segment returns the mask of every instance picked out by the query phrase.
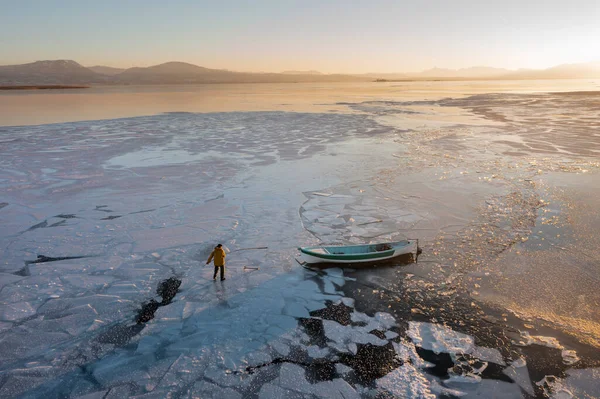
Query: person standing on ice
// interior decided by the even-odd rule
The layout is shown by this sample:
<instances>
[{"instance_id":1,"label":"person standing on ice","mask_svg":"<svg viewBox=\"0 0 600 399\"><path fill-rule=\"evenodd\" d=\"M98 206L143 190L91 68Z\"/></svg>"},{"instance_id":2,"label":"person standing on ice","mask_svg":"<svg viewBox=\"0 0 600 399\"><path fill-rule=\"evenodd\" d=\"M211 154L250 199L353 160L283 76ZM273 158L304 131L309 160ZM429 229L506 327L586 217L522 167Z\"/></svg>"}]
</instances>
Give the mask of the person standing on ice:
<instances>
[{"instance_id":1,"label":"person standing on ice","mask_svg":"<svg viewBox=\"0 0 600 399\"><path fill-rule=\"evenodd\" d=\"M225 260L226 254L222 247L222 244L218 244L215 248L211 253L206 263L208 265L214 257L214 271L213 280L216 280L216 276L220 268L220 277L221 281L225 280L224 274Z\"/></svg>"}]
</instances>

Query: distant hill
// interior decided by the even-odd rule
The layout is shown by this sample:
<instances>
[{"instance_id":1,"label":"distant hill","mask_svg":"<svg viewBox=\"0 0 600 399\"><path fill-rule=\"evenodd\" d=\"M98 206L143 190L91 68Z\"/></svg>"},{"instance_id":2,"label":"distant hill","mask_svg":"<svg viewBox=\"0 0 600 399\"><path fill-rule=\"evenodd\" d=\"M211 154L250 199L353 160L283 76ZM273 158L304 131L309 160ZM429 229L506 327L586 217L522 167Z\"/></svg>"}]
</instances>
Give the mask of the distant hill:
<instances>
[{"instance_id":1,"label":"distant hill","mask_svg":"<svg viewBox=\"0 0 600 399\"><path fill-rule=\"evenodd\" d=\"M224 70L206 68L183 62L170 62L149 67L136 67L123 70L116 68L100 66L86 68L74 61L68 60L56 60L52 61L39 61L28 64L0 66L0 85L53 85L60 84L64 85L83 84L137 84L234 83L279 83L312 82L366 81L370 78L348 75L300 74L258 73L235 72Z\"/></svg>"},{"instance_id":2,"label":"distant hill","mask_svg":"<svg viewBox=\"0 0 600 399\"><path fill-rule=\"evenodd\" d=\"M469 79L492 78L496 78L505 75L511 71L507 69L488 67L473 67L456 70L452 69L434 68L420 72L406 73L371 73L364 75L385 80L419 80L442 79L462 80Z\"/></svg>"},{"instance_id":3,"label":"distant hill","mask_svg":"<svg viewBox=\"0 0 600 399\"><path fill-rule=\"evenodd\" d=\"M368 80L367 78L347 75L297 74L292 75L273 73L258 73L236 72L225 70L205 68L191 64L180 62L169 62L164 64L143 68L138 67L128 69L121 73L114 76L119 82L137 84L169 84L192 83L278 83L332 81L351 81Z\"/></svg>"},{"instance_id":4,"label":"distant hill","mask_svg":"<svg viewBox=\"0 0 600 399\"><path fill-rule=\"evenodd\" d=\"M429 77L436 78L479 78L498 77L510 73L510 70L501 68L485 67L478 66L480 67L473 67L454 70L455 69L450 69L434 68L417 73L409 74L409 76Z\"/></svg>"},{"instance_id":5,"label":"distant hill","mask_svg":"<svg viewBox=\"0 0 600 399\"><path fill-rule=\"evenodd\" d=\"M38 61L31 63L19 65L0 66L0 84L5 85L37 85L60 84L79 84L104 83L107 81L107 77L82 66L76 62L71 60L54 60L50 61Z\"/></svg>"},{"instance_id":6,"label":"distant hill","mask_svg":"<svg viewBox=\"0 0 600 399\"><path fill-rule=\"evenodd\" d=\"M600 78L600 62L590 62L592 63L569 64L565 64L542 70L527 69L511 70L501 68L485 67L474 67L459 69L454 69L434 68L420 72L414 73L395 74L391 73L371 73L362 75L384 80L467 80L471 79L478 80L488 79L497 80L515 80L538 79L569 79L592 78Z\"/></svg>"},{"instance_id":7,"label":"distant hill","mask_svg":"<svg viewBox=\"0 0 600 399\"><path fill-rule=\"evenodd\" d=\"M401 80L410 79L410 77L405 73L367 73L359 76L364 76L369 77L375 79L396 80Z\"/></svg>"},{"instance_id":8,"label":"distant hill","mask_svg":"<svg viewBox=\"0 0 600 399\"><path fill-rule=\"evenodd\" d=\"M140 84L169 83L205 83L225 81L230 81L235 73L227 71L214 69L210 69L182 62L170 62L148 67L138 67L130 68L115 76L120 82Z\"/></svg>"},{"instance_id":9,"label":"distant hill","mask_svg":"<svg viewBox=\"0 0 600 399\"><path fill-rule=\"evenodd\" d=\"M512 79L549 79L596 78L600 78L600 62L589 62L591 63L567 64L563 64L543 70L524 70L516 71L506 75L505 78Z\"/></svg>"},{"instance_id":10,"label":"distant hill","mask_svg":"<svg viewBox=\"0 0 600 399\"><path fill-rule=\"evenodd\" d=\"M127 69L120 75L124 76L134 74L161 75L193 75L220 72L225 72L225 71L214 69L210 69L183 62L168 62L163 64L147 67L136 67Z\"/></svg>"},{"instance_id":11,"label":"distant hill","mask_svg":"<svg viewBox=\"0 0 600 399\"><path fill-rule=\"evenodd\" d=\"M113 76L120 73L124 72L126 69L122 68L117 68L105 66L94 66L90 67L86 67L89 69L97 73L110 76Z\"/></svg>"},{"instance_id":12,"label":"distant hill","mask_svg":"<svg viewBox=\"0 0 600 399\"><path fill-rule=\"evenodd\" d=\"M306 71L285 71L281 72L282 74L293 75L323 75L323 73L315 70L310 70Z\"/></svg>"},{"instance_id":13,"label":"distant hill","mask_svg":"<svg viewBox=\"0 0 600 399\"><path fill-rule=\"evenodd\" d=\"M87 68L71 60L50 60L18 65L0 66L0 85L11 86L55 85L125 84L192 84L215 83L284 83L307 82L339 82L385 80L444 80L497 79L501 80L516 79L560 79L583 78L600 78L600 62L561 65L543 70L523 70L511 71L506 69L486 67L474 67L455 70L436 68L416 73L373 73L357 75L325 74L315 71L286 71L282 73L257 73L239 72L217 69L211 69L183 62L169 62L154 66L123 69L100 66Z\"/></svg>"}]
</instances>

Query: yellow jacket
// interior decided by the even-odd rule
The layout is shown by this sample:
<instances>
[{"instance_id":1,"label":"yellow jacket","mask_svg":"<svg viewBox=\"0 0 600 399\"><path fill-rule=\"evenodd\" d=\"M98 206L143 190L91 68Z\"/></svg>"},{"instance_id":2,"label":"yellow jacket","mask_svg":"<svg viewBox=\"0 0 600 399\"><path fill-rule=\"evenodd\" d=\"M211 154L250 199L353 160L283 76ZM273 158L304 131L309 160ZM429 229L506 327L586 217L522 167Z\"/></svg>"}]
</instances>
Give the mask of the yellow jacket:
<instances>
[{"instance_id":1,"label":"yellow jacket","mask_svg":"<svg viewBox=\"0 0 600 399\"><path fill-rule=\"evenodd\" d=\"M211 253L208 259L207 263L210 263L214 256L214 265L217 266L224 266L225 264L225 259L226 255L225 251L221 248L215 248Z\"/></svg>"}]
</instances>

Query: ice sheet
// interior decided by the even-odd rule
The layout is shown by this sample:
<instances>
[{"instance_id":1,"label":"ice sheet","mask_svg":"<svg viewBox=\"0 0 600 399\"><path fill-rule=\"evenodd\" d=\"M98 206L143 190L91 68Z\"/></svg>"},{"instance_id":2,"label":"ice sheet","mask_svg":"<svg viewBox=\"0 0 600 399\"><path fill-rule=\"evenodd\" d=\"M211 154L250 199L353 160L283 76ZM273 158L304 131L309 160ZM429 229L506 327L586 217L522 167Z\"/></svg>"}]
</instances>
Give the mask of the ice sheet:
<instances>
[{"instance_id":1,"label":"ice sheet","mask_svg":"<svg viewBox=\"0 0 600 399\"><path fill-rule=\"evenodd\" d=\"M355 298L343 297L347 274L341 270L305 271L292 260L297 246L321 241L358 243L403 237L415 231L430 241L442 233L453 235L470 228L482 202L492 221L522 220L539 200L530 190L520 197L523 182L518 172L498 179L496 163L485 161L480 176L454 155L473 136L463 130L454 140L442 131L421 132L418 138L392 126L398 119L386 120L387 127L364 115L307 114L278 112L185 114L2 129L0 135L12 138L1 146L2 180L0 251L0 356L3 360L0 395L30 397L80 395L163 397L167 395L289 397L308 395L338 397L374 396L378 393L432 395L481 392L514 395L529 388L522 368L513 363L504 370L518 381L518 385L485 380L485 367L461 355L505 367L500 351L475 345L475 338L438 323L411 320L407 326L383 309L355 310ZM143 302L155 297L158 282L174 275L183 280L174 301L157 309L153 319L139 326L134 319ZM445 379L432 377L419 353L423 350L446 355L466 370ZM203 266L211 250L218 241L229 247L226 282L212 282L212 267ZM378 116L411 115L403 104L362 104L362 111ZM552 337L533 336L530 342L563 349ZM501 224L493 233L505 232L506 243L522 236ZM543 144L497 136L511 147ZM577 361L577 354L564 350L564 367ZM349 308L348 320L334 319L342 304ZM410 151L428 155L406 162L399 160ZM381 367L362 367L359 358L382 362ZM489 231L472 233L487 243ZM429 143L426 151L415 147L423 140ZM383 284L376 274L368 283ZM435 117L429 110L418 109L419 113ZM505 201L522 198L511 207ZM268 248L237 252L239 248ZM23 364L30 364L32 371L24 371Z\"/></svg>"}]
</instances>

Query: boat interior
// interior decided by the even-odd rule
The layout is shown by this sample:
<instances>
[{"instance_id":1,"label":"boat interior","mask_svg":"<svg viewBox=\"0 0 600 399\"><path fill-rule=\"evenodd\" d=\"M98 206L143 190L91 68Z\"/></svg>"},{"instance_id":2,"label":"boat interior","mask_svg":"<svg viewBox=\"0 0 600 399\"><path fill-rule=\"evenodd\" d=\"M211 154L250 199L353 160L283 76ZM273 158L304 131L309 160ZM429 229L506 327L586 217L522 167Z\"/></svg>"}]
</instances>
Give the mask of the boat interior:
<instances>
[{"instance_id":1,"label":"boat interior","mask_svg":"<svg viewBox=\"0 0 600 399\"><path fill-rule=\"evenodd\" d=\"M311 249L312 252L323 254L338 254L342 255L359 254L367 253L380 252L390 250L394 248L389 244L368 244L370 245L349 246L345 247L341 246L331 246Z\"/></svg>"}]
</instances>

